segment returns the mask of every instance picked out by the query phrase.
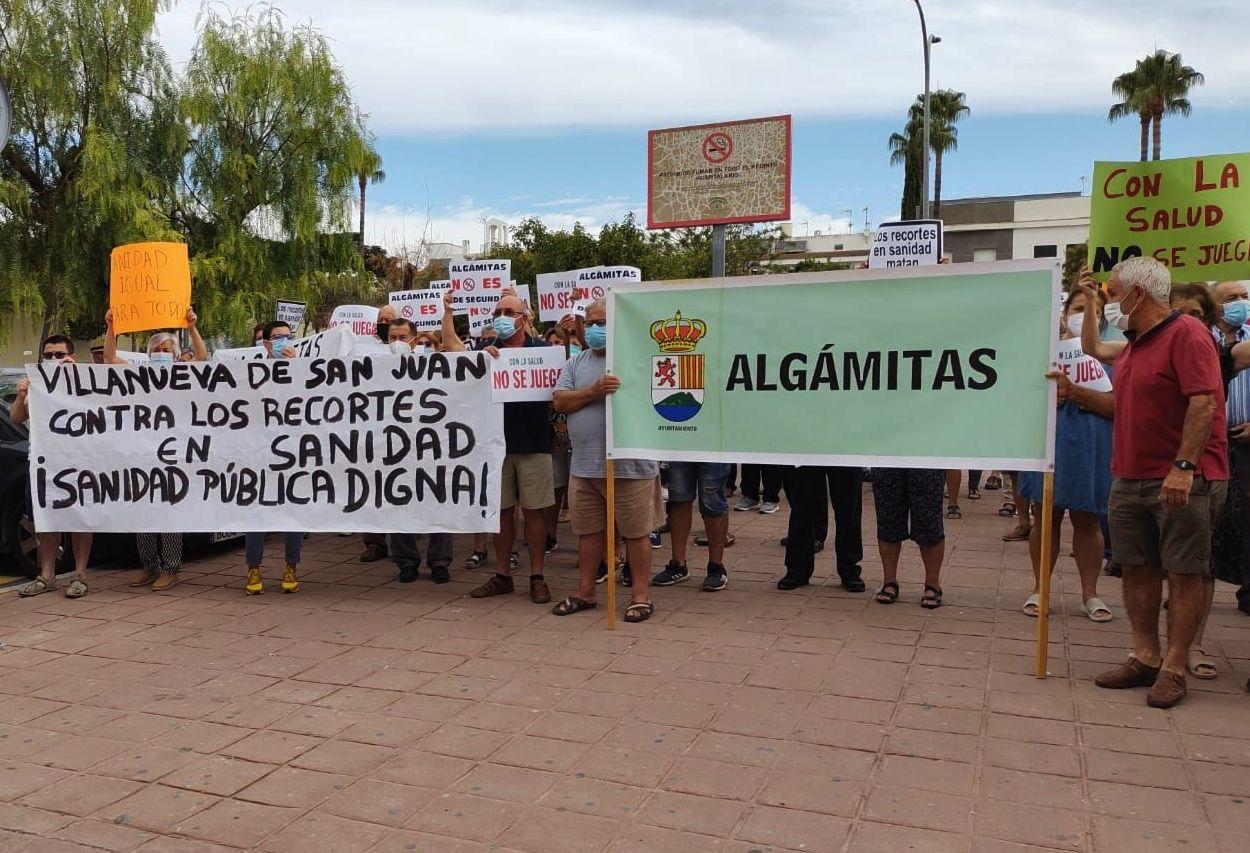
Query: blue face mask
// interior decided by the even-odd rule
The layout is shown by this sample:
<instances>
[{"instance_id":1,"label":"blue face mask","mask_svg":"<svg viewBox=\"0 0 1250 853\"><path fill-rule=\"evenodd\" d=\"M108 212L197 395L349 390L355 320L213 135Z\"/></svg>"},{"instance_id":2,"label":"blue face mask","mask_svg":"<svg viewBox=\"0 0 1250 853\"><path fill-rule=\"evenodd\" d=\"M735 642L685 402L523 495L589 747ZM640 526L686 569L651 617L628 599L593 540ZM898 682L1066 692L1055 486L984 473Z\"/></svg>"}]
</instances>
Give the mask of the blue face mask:
<instances>
[{"instance_id":1,"label":"blue face mask","mask_svg":"<svg viewBox=\"0 0 1250 853\"><path fill-rule=\"evenodd\" d=\"M580 353L582 349L580 345L576 343L569 343L569 350L570 356L576 355Z\"/></svg>"},{"instance_id":2,"label":"blue face mask","mask_svg":"<svg viewBox=\"0 0 1250 853\"><path fill-rule=\"evenodd\" d=\"M584 336L587 346L594 350L602 351L606 349L607 339L607 331L605 326L589 326L585 328Z\"/></svg>"},{"instance_id":3,"label":"blue face mask","mask_svg":"<svg viewBox=\"0 0 1250 853\"><path fill-rule=\"evenodd\" d=\"M271 340L272 353L272 357L281 359L283 350L290 346L291 340L289 337L276 337Z\"/></svg>"},{"instance_id":4,"label":"blue face mask","mask_svg":"<svg viewBox=\"0 0 1250 853\"><path fill-rule=\"evenodd\" d=\"M1250 318L1250 300L1242 299L1227 303L1223 306L1223 320L1231 326L1238 327L1245 325Z\"/></svg>"},{"instance_id":5,"label":"blue face mask","mask_svg":"<svg viewBox=\"0 0 1250 853\"><path fill-rule=\"evenodd\" d=\"M501 343L513 337L516 332L516 324L514 318L500 315L492 320L492 326L498 337L498 342Z\"/></svg>"},{"instance_id":6,"label":"blue face mask","mask_svg":"<svg viewBox=\"0 0 1250 853\"><path fill-rule=\"evenodd\" d=\"M150 364L168 365L174 363L174 357L172 353L168 352L155 352L150 355Z\"/></svg>"}]
</instances>

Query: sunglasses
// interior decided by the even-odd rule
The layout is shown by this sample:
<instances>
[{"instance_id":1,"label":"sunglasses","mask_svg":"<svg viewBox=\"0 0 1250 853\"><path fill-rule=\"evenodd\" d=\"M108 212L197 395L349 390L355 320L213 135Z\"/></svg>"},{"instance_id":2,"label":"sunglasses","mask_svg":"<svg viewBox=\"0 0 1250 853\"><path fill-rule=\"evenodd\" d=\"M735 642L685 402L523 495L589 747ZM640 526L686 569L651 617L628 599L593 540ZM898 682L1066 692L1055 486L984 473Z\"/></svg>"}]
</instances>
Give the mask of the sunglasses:
<instances>
[{"instance_id":1,"label":"sunglasses","mask_svg":"<svg viewBox=\"0 0 1250 853\"><path fill-rule=\"evenodd\" d=\"M45 360L60 360L70 355L70 353L66 351L44 351L41 357Z\"/></svg>"}]
</instances>

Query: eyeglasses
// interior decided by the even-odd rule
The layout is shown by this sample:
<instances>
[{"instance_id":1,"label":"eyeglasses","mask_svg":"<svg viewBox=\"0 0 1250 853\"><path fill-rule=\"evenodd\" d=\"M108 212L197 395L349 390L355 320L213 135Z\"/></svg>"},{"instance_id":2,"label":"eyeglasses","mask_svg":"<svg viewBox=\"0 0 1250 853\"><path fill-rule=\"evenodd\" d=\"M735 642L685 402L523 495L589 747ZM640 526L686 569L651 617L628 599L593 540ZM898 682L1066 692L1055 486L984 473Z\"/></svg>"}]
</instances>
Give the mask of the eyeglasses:
<instances>
[{"instance_id":1,"label":"eyeglasses","mask_svg":"<svg viewBox=\"0 0 1250 853\"><path fill-rule=\"evenodd\" d=\"M513 318L524 316L520 313L513 309L504 309L500 310L496 310L492 313L492 317L496 318L502 316Z\"/></svg>"},{"instance_id":2,"label":"eyeglasses","mask_svg":"<svg viewBox=\"0 0 1250 853\"><path fill-rule=\"evenodd\" d=\"M584 326L591 327L606 327L606 320L595 320L593 321L586 321Z\"/></svg>"},{"instance_id":3,"label":"eyeglasses","mask_svg":"<svg viewBox=\"0 0 1250 853\"><path fill-rule=\"evenodd\" d=\"M41 357L45 360L60 360L70 355L70 353L66 351L44 351Z\"/></svg>"}]
</instances>

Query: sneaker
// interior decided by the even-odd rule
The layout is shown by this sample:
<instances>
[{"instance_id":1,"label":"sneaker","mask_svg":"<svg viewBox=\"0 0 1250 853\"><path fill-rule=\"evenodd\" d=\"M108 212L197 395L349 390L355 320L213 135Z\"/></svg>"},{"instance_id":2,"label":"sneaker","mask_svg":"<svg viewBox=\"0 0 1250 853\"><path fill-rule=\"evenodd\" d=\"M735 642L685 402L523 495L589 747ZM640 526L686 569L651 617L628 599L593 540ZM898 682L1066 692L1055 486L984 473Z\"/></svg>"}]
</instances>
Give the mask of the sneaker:
<instances>
[{"instance_id":1,"label":"sneaker","mask_svg":"<svg viewBox=\"0 0 1250 853\"><path fill-rule=\"evenodd\" d=\"M624 562L619 568L619 572L620 584L625 587L633 587L632 571L629 562Z\"/></svg>"},{"instance_id":2,"label":"sneaker","mask_svg":"<svg viewBox=\"0 0 1250 853\"><path fill-rule=\"evenodd\" d=\"M180 579L178 572L162 573L152 585L152 590L158 592L167 590L178 584Z\"/></svg>"},{"instance_id":3,"label":"sneaker","mask_svg":"<svg viewBox=\"0 0 1250 853\"><path fill-rule=\"evenodd\" d=\"M760 505L759 501L743 495L734 507L735 511L749 511L756 508Z\"/></svg>"},{"instance_id":4,"label":"sneaker","mask_svg":"<svg viewBox=\"0 0 1250 853\"><path fill-rule=\"evenodd\" d=\"M662 546L662 536L658 531L654 531L649 534L650 545L653 550L659 550Z\"/></svg>"},{"instance_id":5,"label":"sneaker","mask_svg":"<svg viewBox=\"0 0 1250 853\"><path fill-rule=\"evenodd\" d=\"M296 567L291 564L287 564L283 574L281 583L282 591L287 594L297 593L299 586Z\"/></svg>"},{"instance_id":6,"label":"sneaker","mask_svg":"<svg viewBox=\"0 0 1250 853\"><path fill-rule=\"evenodd\" d=\"M505 576L495 573L484 583L470 592L472 598L481 598L514 593L514 580L509 576Z\"/></svg>"},{"instance_id":7,"label":"sneaker","mask_svg":"<svg viewBox=\"0 0 1250 853\"><path fill-rule=\"evenodd\" d=\"M246 593L252 595L263 594L265 592L260 566L249 566L245 588Z\"/></svg>"},{"instance_id":8,"label":"sneaker","mask_svg":"<svg viewBox=\"0 0 1250 853\"><path fill-rule=\"evenodd\" d=\"M601 561L597 569L596 584L600 584L606 582L608 571L606 563L607 562Z\"/></svg>"},{"instance_id":9,"label":"sneaker","mask_svg":"<svg viewBox=\"0 0 1250 853\"><path fill-rule=\"evenodd\" d=\"M761 504L759 511L762 514L775 514L779 509L779 503L770 501L766 501Z\"/></svg>"},{"instance_id":10,"label":"sneaker","mask_svg":"<svg viewBox=\"0 0 1250 853\"><path fill-rule=\"evenodd\" d=\"M444 584L450 582L450 575L448 566L440 566L431 567L431 578L435 584Z\"/></svg>"},{"instance_id":11,"label":"sneaker","mask_svg":"<svg viewBox=\"0 0 1250 853\"><path fill-rule=\"evenodd\" d=\"M558 546L557 537L549 535L546 539L545 553L550 554L556 551Z\"/></svg>"},{"instance_id":12,"label":"sneaker","mask_svg":"<svg viewBox=\"0 0 1250 853\"><path fill-rule=\"evenodd\" d=\"M727 585L727 573L723 565L713 564L709 564L706 576L702 586L703 591L709 592L718 591L725 589Z\"/></svg>"},{"instance_id":13,"label":"sneaker","mask_svg":"<svg viewBox=\"0 0 1250 853\"><path fill-rule=\"evenodd\" d=\"M142 569L129 581L128 586L137 588L147 586L152 584L158 579L158 572L148 569Z\"/></svg>"},{"instance_id":14,"label":"sneaker","mask_svg":"<svg viewBox=\"0 0 1250 853\"><path fill-rule=\"evenodd\" d=\"M652 578L652 584L659 586L670 586L687 580L689 576L689 570L685 564L680 564L671 559L664 569Z\"/></svg>"}]
</instances>

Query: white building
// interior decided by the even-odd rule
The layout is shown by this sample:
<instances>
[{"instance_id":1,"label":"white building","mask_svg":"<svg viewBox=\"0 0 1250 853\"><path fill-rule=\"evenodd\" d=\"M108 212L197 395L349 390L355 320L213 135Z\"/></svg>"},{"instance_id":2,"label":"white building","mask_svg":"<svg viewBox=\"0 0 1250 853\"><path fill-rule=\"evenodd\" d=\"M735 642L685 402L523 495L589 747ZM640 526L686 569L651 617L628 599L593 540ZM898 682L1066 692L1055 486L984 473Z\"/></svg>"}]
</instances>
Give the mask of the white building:
<instances>
[{"instance_id":1,"label":"white building","mask_svg":"<svg viewBox=\"0 0 1250 853\"><path fill-rule=\"evenodd\" d=\"M940 214L944 227L944 251L955 262L965 262L1056 257L1062 259L1068 246L1085 242L1089 236L1090 198L1078 192L942 200Z\"/></svg>"}]
</instances>

